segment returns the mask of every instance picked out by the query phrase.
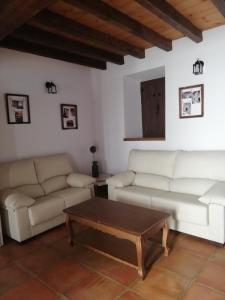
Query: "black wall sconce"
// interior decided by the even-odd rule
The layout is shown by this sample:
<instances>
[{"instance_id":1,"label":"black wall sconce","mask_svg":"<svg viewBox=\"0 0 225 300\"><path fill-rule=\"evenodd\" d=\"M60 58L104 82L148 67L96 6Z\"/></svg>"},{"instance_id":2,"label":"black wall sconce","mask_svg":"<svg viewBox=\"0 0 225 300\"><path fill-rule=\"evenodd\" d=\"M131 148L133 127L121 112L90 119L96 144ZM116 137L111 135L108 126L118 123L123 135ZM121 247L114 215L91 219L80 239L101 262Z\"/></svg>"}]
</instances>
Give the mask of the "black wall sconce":
<instances>
[{"instance_id":1,"label":"black wall sconce","mask_svg":"<svg viewBox=\"0 0 225 300\"><path fill-rule=\"evenodd\" d=\"M51 81L52 82L47 82L46 81L45 86L49 94L56 94L57 93L57 89L55 84Z\"/></svg>"},{"instance_id":2,"label":"black wall sconce","mask_svg":"<svg viewBox=\"0 0 225 300\"><path fill-rule=\"evenodd\" d=\"M197 60L193 65L193 74L195 75L199 75L203 74L204 62L198 59Z\"/></svg>"}]
</instances>

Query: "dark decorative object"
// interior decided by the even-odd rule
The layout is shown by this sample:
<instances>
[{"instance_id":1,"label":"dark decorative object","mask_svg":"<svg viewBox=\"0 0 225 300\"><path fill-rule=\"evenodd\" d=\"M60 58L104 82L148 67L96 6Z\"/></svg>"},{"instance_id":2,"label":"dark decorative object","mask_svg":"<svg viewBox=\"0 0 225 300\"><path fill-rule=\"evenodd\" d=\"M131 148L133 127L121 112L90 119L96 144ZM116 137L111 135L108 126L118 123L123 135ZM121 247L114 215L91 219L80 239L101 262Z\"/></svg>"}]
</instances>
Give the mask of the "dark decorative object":
<instances>
[{"instance_id":1,"label":"dark decorative object","mask_svg":"<svg viewBox=\"0 0 225 300\"><path fill-rule=\"evenodd\" d=\"M46 89L47 88L49 94L56 94L57 93L57 89L55 84L51 81L52 82L46 82L45 85Z\"/></svg>"},{"instance_id":2,"label":"dark decorative object","mask_svg":"<svg viewBox=\"0 0 225 300\"><path fill-rule=\"evenodd\" d=\"M193 74L195 75L199 75L203 74L204 62L198 59L193 65Z\"/></svg>"},{"instance_id":3,"label":"dark decorative object","mask_svg":"<svg viewBox=\"0 0 225 300\"><path fill-rule=\"evenodd\" d=\"M78 129L78 125L77 110L77 105L67 104L61 104L61 113L62 129Z\"/></svg>"},{"instance_id":4,"label":"dark decorative object","mask_svg":"<svg viewBox=\"0 0 225 300\"><path fill-rule=\"evenodd\" d=\"M95 159L95 155L94 155L97 149L96 146L91 146L89 150L91 150L89 151L93 154L92 169L92 177L99 177L99 170L98 163Z\"/></svg>"},{"instance_id":5,"label":"dark decorative object","mask_svg":"<svg viewBox=\"0 0 225 300\"><path fill-rule=\"evenodd\" d=\"M92 177L96 177L94 178L99 177L99 171L98 162L97 161L93 161L92 164Z\"/></svg>"},{"instance_id":6,"label":"dark decorative object","mask_svg":"<svg viewBox=\"0 0 225 300\"><path fill-rule=\"evenodd\" d=\"M27 124L31 123L30 118L29 95L11 94L7 94L5 95L6 99L6 104L7 118L8 124Z\"/></svg>"},{"instance_id":7,"label":"dark decorative object","mask_svg":"<svg viewBox=\"0 0 225 300\"><path fill-rule=\"evenodd\" d=\"M94 156L95 151L96 153L96 146L91 146L90 148L90 152L93 153L93 158Z\"/></svg>"}]
</instances>

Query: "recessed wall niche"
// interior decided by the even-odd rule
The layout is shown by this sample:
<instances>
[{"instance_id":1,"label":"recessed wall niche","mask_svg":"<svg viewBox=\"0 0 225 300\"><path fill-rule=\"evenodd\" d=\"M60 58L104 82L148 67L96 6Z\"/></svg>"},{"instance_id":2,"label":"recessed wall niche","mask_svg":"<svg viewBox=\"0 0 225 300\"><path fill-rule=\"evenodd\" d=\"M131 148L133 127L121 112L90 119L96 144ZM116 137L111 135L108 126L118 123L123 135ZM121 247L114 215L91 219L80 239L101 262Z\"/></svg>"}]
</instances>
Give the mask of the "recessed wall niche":
<instances>
[{"instance_id":1,"label":"recessed wall niche","mask_svg":"<svg viewBox=\"0 0 225 300\"><path fill-rule=\"evenodd\" d=\"M124 109L125 131L125 136L124 140L164 140L166 136L157 136L157 134L149 134L149 136L146 136L146 128L143 128L146 126L144 116L146 120L146 110L143 114L143 98L149 98L147 97L143 97L143 86L143 82L147 83L149 81L155 80L161 78L165 78L165 66L160 67L128 75L124 77ZM153 108L158 115L160 112L157 96L161 93L156 93L153 91L151 96L155 97L155 108ZM164 117L164 123L165 121L165 111L163 111ZM150 115L149 118L153 118Z\"/></svg>"}]
</instances>

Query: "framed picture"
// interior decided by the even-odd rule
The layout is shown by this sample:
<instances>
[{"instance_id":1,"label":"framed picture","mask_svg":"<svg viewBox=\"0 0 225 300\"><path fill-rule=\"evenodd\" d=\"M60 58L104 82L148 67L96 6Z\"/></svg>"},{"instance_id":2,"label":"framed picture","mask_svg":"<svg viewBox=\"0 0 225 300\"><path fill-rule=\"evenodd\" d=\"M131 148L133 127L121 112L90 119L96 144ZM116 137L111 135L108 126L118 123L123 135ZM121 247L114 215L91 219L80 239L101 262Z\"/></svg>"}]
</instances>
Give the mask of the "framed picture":
<instances>
[{"instance_id":1,"label":"framed picture","mask_svg":"<svg viewBox=\"0 0 225 300\"><path fill-rule=\"evenodd\" d=\"M205 85L201 84L200 85L196 85L187 87L183 87L179 89L179 112L180 118L187 118L202 117L204 114L204 86Z\"/></svg>"},{"instance_id":2,"label":"framed picture","mask_svg":"<svg viewBox=\"0 0 225 300\"><path fill-rule=\"evenodd\" d=\"M29 95L11 94L7 94L5 95L6 99L6 106L7 118L8 124L27 124L31 123L30 118Z\"/></svg>"},{"instance_id":3,"label":"framed picture","mask_svg":"<svg viewBox=\"0 0 225 300\"><path fill-rule=\"evenodd\" d=\"M77 110L77 105L65 104L61 104L61 115L62 129L78 129L78 125Z\"/></svg>"}]
</instances>

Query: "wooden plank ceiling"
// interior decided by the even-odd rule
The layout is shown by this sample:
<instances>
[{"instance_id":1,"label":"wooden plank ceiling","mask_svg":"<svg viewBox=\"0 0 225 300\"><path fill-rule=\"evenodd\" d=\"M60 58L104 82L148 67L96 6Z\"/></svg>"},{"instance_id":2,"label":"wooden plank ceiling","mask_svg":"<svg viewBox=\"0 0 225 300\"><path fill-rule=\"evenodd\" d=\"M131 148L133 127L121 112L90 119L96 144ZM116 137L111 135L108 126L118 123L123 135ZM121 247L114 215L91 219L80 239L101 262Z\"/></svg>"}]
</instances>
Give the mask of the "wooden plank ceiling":
<instances>
[{"instance_id":1,"label":"wooden plank ceiling","mask_svg":"<svg viewBox=\"0 0 225 300\"><path fill-rule=\"evenodd\" d=\"M166 51L172 51L172 41L185 36L191 39L195 43L202 42L202 31L225 24L225 0L108 0L3 0L1 4L0 17L0 46L25 52L53 58L104 70L107 62L124 65L124 55L131 55L139 59L145 58L145 49L156 46Z\"/></svg>"}]
</instances>

